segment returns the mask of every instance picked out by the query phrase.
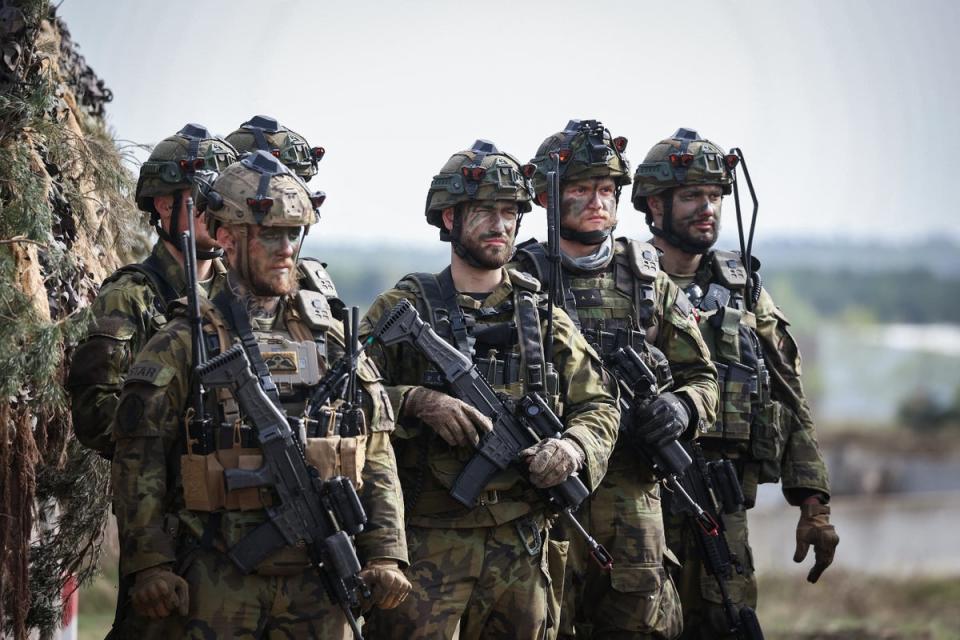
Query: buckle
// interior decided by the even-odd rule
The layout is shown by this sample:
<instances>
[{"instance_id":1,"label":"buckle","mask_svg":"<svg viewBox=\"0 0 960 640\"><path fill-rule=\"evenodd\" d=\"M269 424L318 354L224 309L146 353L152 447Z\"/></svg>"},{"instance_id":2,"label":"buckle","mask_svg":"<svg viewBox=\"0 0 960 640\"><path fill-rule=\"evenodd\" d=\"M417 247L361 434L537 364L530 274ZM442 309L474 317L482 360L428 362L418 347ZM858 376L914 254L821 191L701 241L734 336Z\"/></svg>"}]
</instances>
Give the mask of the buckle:
<instances>
[{"instance_id":1,"label":"buckle","mask_svg":"<svg viewBox=\"0 0 960 640\"><path fill-rule=\"evenodd\" d=\"M484 492L479 496L478 501L478 505L481 506L496 504L499 502L499 493L495 490L489 490Z\"/></svg>"}]
</instances>

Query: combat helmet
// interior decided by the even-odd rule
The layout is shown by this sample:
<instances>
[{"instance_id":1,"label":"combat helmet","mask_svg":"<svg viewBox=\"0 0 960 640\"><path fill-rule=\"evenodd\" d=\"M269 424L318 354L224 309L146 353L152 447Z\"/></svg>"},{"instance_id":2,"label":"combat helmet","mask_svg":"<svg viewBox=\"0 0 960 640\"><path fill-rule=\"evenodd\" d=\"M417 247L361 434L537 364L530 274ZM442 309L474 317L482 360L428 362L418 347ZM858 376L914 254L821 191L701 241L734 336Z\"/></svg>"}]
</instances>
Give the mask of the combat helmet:
<instances>
[{"instance_id":1,"label":"combat helmet","mask_svg":"<svg viewBox=\"0 0 960 640\"><path fill-rule=\"evenodd\" d=\"M196 170L221 171L237 160L237 151L230 143L221 138L212 136L204 126L191 123L186 125L176 134L165 139L156 145L147 160L141 165L135 195L138 209L152 214L151 223L156 224L157 213L154 209L153 197L172 194L192 186L192 176Z\"/></svg>"},{"instance_id":2,"label":"combat helmet","mask_svg":"<svg viewBox=\"0 0 960 640\"><path fill-rule=\"evenodd\" d=\"M643 162L636 169L632 194L632 201L635 208L647 214L647 224L652 223L647 197L678 187L700 184L716 184L721 186L724 195L730 195L734 177L733 172L738 160L736 155L726 153L716 144L700 137L695 130L679 128L673 136L658 143L651 148Z\"/></svg>"},{"instance_id":3,"label":"combat helmet","mask_svg":"<svg viewBox=\"0 0 960 640\"><path fill-rule=\"evenodd\" d=\"M311 147L303 136L279 124L275 118L262 115L257 115L241 125L238 129L225 137L241 154L254 152L260 150L272 154L304 181L309 181L318 171L318 164L326 152L323 147Z\"/></svg>"},{"instance_id":4,"label":"combat helmet","mask_svg":"<svg viewBox=\"0 0 960 640\"><path fill-rule=\"evenodd\" d=\"M237 160L236 150L226 141L213 135L202 125L189 123L174 135L163 140L155 146L148 159L141 166L135 193L135 199L140 210L150 213L150 222L160 237L182 251L178 214L172 217L169 230L164 229L154 205L154 197L173 194L173 212L181 209L181 190L193 187L196 174L201 171L219 172ZM222 252L218 249L210 251L196 251L198 259L209 259L222 256Z\"/></svg>"},{"instance_id":5,"label":"combat helmet","mask_svg":"<svg viewBox=\"0 0 960 640\"><path fill-rule=\"evenodd\" d=\"M574 119L569 121L564 130L553 134L543 141L530 163L536 168L532 178L535 190L538 195L545 192L547 187L547 171L558 170L560 181L571 181L597 177L611 177L619 188L631 183L629 163L623 155L627 144L626 137L613 138L609 130L596 120L580 120Z\"/></svg>"},{"instance_id":6,"label":"combat helmet","mask_svg":"<svg viewBox=\"0 0 960 640\"><path fill-rule=\"evenodd\" d=\"M318 210L325 199L324 192L311 192L304 183L273 155L263 151L258 151L243 157L240 161L229 166L214 179L203 195L203 207L207 213L211 235L215 235L217 229L221 224L238 225L253 224L263 226L310 226L319 220Z\"/></svg>"},{"instance_id":7,"label":"combat helmet","mask_svg":"<svg viewBox=\"0 0 960 640\"><path fill-rule=\"evenodd\" d=\"M631 183L629 162L623 155L627 145L627 139L621 136L614 138L606 127L598 120L582 120L574 119L569 121L564 130L556 133L545 139L528 165L537 196L547 191L547 172L557 171L561 186L564 182L595 178L611 178L616 186L616 198L618 202L623 186ZM563 238L589 244L600 244L612 234L613 228L597 231L583 232L561 227L560 234Z\"/></svg>"}]
</instances>

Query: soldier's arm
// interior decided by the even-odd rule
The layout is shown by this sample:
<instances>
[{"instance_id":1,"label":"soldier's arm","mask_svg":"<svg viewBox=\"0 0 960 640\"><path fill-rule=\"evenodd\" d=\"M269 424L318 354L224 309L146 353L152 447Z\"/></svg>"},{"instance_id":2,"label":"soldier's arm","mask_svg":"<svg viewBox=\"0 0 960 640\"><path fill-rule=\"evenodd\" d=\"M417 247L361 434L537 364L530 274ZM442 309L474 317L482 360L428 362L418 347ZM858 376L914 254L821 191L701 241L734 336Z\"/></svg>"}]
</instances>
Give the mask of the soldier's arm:
<instances>
[{"instance_id":1,"label":"soldier's arm","mask_svg":"<svg viewBox=\"0 0 960 640\"><path fill-rule=\"evenodd\" d=\"M406 394L421 381L426 365L424 358L414 349L405 343L386 347L376 342L367 352L382 376L394 414L397 418L397 428L395 433L396 437L412 437L415 433L415 427L403 419L403 401ZM414 292L403 289L393 289L379 295L370 307L360 324L359 331L362 339L370 334L381 317L400 301L407 298L414 304L416 299Z\"/></svg>"},{"instance_id":2,"label":"soldier's arm","mask_svg":"<svg viewBox=\"0 0 960 640\"><path fill-rule=\"evenodd\" d=\"M696 413L691 422L700 431L706 430L716 419L719 401L719 395L716 369L710 358L709 350L700 333L692 307L684 294L662 270L657 277L656 285L660 310L657 334L654 343L667 357L675 383L673 392L684 397L687 403Z\"/></svg>"},{"instance_id":3,"label":"soldier's arm","mask_svg":"<svg viewBox=\"0 0 960 640\"><path fill-rule=\"evenodd\" d=\"M620 417L615 387L603 376L599 357L583 338L566 313L555 307L553 333L554 363L560 377L560 388L564 405L564 414L562 418L565 424L564 437L573 439L585 453L585 464L580 476L591 491L597 488L606 472L608 461L617 439Z\"/></svg>"},{"instance_id":4,"label":"soldier's arm","mask_svg":"<svg viewBox=\"0 0 960 640\"><path fill-rule=\"evenodd\" d=\"M164 518L178 500L178 481L171 473L180 466L174 463L179 455L183 412L188 399L190 358L189 329L183 321L169 324L151 339L138 356L125 381L118 405L114 434L116 444L112 468L113 503L118 525L123 572L129 574L157 565L173 563L176 559L176 539L164 527Z\"/></svg>"},{"instance_id":5,"label":"soldier's arm","mask_svg":"<svg viewBox=\"0 0 960 640\"><path fill-rule=\"evenodd\" d=\"M74 430L79 441L86 446L106 454L114 448L111 438L112 425L124 377L151 331L153 295L149 288L132 277L123 277L104 287L91 306L91 320L84 338L74 352L68 377L67 386L71 393L71 407Z\"/></svg>"},{"instance_id":6,"label":"soldier's arm","mask_svg":"<svg viewBox=\"0 0 960 640\"><path fill-rule=\"evenodd\" d=\"M800 505L805 499L819 493L828 501L830 493L828 472L816 436L816 431L812 416L801 382L801 356L795 340L788 330L789 321L764 289L756 306L757 332L761 342L766 362L770 371L773 397L783 404L784 412L782 419L784 446L781 459L782 489L787 500L794 505Z\"/></svg>"}]
</instances>

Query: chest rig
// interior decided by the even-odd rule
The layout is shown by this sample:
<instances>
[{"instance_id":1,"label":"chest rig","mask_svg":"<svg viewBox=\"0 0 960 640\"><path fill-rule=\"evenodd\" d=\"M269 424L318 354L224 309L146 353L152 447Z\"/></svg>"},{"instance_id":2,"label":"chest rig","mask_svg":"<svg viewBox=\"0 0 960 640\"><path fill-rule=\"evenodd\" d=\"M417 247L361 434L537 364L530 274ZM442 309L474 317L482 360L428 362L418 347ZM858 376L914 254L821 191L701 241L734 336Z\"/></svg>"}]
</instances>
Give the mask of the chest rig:
<instances>
[{"instance_id":1,"label":"chest rig","mask_svg":"<svg viewBox=\"0 0 960 640\"><path fill-rule=\"evenodd\" d=\"M491 385L516 397L529 392L541 392L559 415L559 379L551 363L545 362L540 326L541 314L546 312L538 295L539 283L524 273L509 270L508 274L513 284L513 295L496 306L464 311L458 301L449 267L439 274L411 273L403 279L414 282L420 293L417 300L418 311L437 333L474 362L480 372ZM440 373L431 367L424 373L423 386L442 389L444 381Z\"/></svg>"},{"instance_id":2,"label":"chest rig","mask_svg":"<svg viewBox=\"0 0 960 640\"><path fill-rule=\"evenodd\" d=\"M615 248L611 263L601 270L589 273L573 273L568 269L562 269L562 306L588 341L605 361L618 348L630 346L642 352L647 331L653 326L656 295L654 284L659 267L658 255L653 245L619 237L615 242ZM524 265L544 283L549 272L549 259L543 244L531 241L518 247L518 256Z\"/></svg>"},{"instance_id":3,"label":"chest rig","mask_svg":"<svg viewBox=\"0 0 960 640\"><path fill-rule=\"evenodd\" d=\"M700 330L708 346L717 369L721 403L717 421L700 439L702 446L730 454L738 454L747 459L778 460L780 445L780 405L771 399L770 376L757 332L756 317L745 304L747 274L739 253L716 251L705 256L703 266L685 292L696 309Z\"/></svg>"},{"instance_id":4,"label":"chest rig","mask_svg":"<svg viewBox=\"0 0 960 640\"><path fill-rule=\"evenodd\" d=\"M366 428L363 424L359 432L348 439L337 433L336 406L321 408L317 420L305 420L304 410L311 393L328 369L328 359L342 357L343 347L327 339L334 322L326 297L317 292L301 290L296 298L282 301L279 313L283 320L279 328L256 329L251 325L245 308L227 289L202 304L203 327L207 353L211 357L234 344L233 336L238 336L264 392L288 417L292 428L297 432L307 461L318 468L322 478L345 474L359 488L364 460ZM220 388L207 396L208 431L202 441L209 443L207 451L197 451L188 435L187 450L180 463L186 508L195 511L241 510L262 509L272 504L266 489L249 488L226 492L222 472L230 468L255 469L263 465L256 430L243 415L235 398L227 389Z\"/></svg>"}]
</instances>

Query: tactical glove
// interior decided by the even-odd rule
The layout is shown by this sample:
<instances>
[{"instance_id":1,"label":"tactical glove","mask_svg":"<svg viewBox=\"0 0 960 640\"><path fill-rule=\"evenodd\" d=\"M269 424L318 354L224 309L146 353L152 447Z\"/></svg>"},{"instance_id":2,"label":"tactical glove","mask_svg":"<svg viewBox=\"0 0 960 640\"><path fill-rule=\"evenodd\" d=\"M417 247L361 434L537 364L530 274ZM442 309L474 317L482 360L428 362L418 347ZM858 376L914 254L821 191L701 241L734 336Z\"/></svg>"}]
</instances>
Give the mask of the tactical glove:
<instances>
[{"instance_id":1,"label":"tactical glove","mask_svg":"<svg viewBox=\"0 0 960 640\"><path fill-rule=\"evenodd\" d=\"M489 419L473 407L449 395L423 387L414 387L405 395L402 411L405 416L409 415L418 418L434 430L449 446L478 446L480 434L491 431L493 427Z\"/></svg>"},{"instance_id":2,"label":"tactical glove","mask_svg":"<svg viewBox=\"0 0 960 640\"><path fill-rule=\"evenodd\" d=\"M360 573L360 577L371 590L372 594L369 604L384 609L392 609L399 605L405 599L412 588L411 584L399 567L396 561L384 559L371 560Z\"/></svg>"},{"instance_id":3,"label":"tactical glove","mask_svg":"<svg viewBox=\"0 0 960 640\"><path fill-rule=\"evenodd\" d=\"M585 454L578 444L570 439L554 438L546 438L535 445L520 452L521 456L530 458L528 461L531 481L537 488L545 488L558 485L584 464Z\"/></svg>"},{"instance_id":4,"label":"tactical glove","mask_svg":"<svg viewBox=\"0 0 960 640\"><path fill-rule=\"evenodd\" d=\"M646 444L657 447L661 447L678 438L688 427L690 420L690 412L685 403L674 393L666 392L641 407L634 415L633 434Z\"/></svg>"},{"instance_id":5,"label":"tactical glove","mask_svg":"<svg viewBox=\"0 0 960 640\"><path fill-rule=\"evenodd\" d=\"M149 618L163 618L168 616L176 610L180 615L185 616L189 611L189 587L187 582L166 566L155 566L136 573L135 582L130 592L131 603L135 611Z\"/></svg>"},{"instance_id":6,"label":"tactical glove","mask_svg":"<svg viewBox=\"0 0 960 640\"><path fill-rule=\"evenodd\" d=\"M815 564L807 576L807 580L815 584L821 575L832 562L839 539L834 527L829 521L830 507L817 502L800 505L801 513L796 531L796 548L793 560L798 563L802 562L805 558L812 544L815 552Z\"/></svg>"}]
</instances>

